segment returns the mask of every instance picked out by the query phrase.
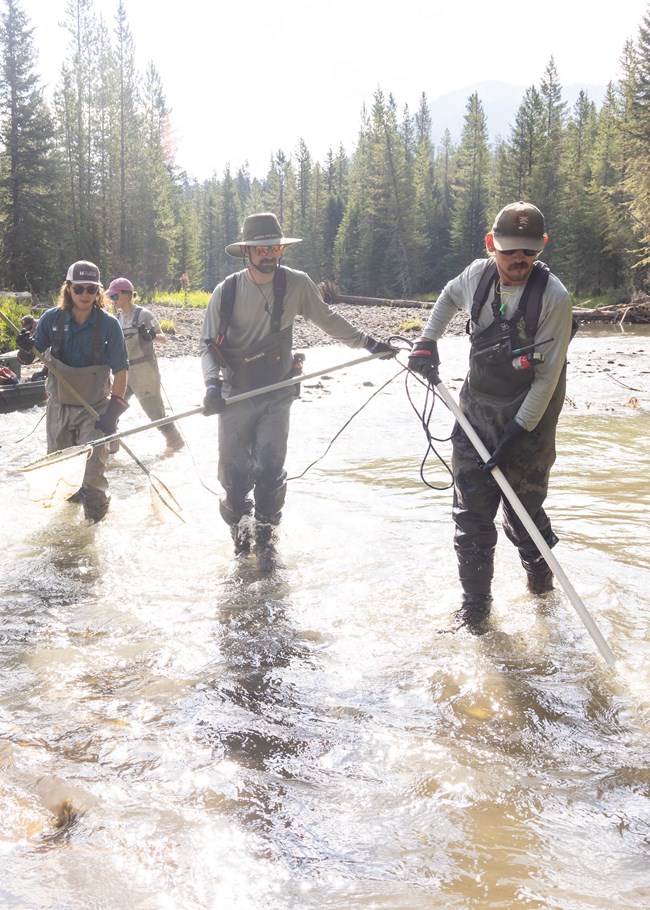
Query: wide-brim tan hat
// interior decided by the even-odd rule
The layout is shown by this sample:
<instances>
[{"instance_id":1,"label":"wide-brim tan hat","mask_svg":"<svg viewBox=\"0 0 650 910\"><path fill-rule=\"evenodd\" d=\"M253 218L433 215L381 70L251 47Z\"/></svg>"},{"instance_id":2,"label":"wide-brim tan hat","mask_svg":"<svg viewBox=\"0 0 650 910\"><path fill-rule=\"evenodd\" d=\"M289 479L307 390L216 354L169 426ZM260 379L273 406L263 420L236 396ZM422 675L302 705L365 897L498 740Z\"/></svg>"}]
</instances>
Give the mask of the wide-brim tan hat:
<instances>
[{"instance_id":1,"label":"wide-brim tan hat","mask_svg":"<svg viewBox=\"0 0 650 910\"><path fill-rule=\"evenodd\" d=\"M301 238L284 237L278 220L275 214L268 212L249 215L244 221L241 240L226 246L225 250L228 255L238 258L244 258L246 246L263 246L286 245L302 242Z\"/></svg>"}]
</instances>

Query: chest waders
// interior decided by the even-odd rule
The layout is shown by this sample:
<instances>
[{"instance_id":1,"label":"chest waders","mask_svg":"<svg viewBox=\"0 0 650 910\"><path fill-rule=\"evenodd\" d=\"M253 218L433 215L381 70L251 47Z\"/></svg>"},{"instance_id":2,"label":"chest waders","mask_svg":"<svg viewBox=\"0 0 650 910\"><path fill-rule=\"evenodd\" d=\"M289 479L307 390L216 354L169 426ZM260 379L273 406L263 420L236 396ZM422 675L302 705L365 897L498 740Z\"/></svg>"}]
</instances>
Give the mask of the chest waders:
<instances>
[{"instance_id":1,"label":"chest waders","mask_svg":"<svg viewBox=\"0 0 650 910\"><path fill-rule=\"evenodd\" d=\"M82 398L93 406L100 404L107 398L110 391L110 367L102 363L102 345L101 334L103 311L95 306L95 324L93 330L91 364L84 367L72 367L60 361L63 351L67 311L63 309L58 312L53 328L53 339L47 358L61 375L72 385ZM79 406L78 400L74 398L51 370L46 381L46 388L49 394L61 404Z\"/></svg>"},{"instance_id":2,"label":"chest waders","mask_svg":"<svg viewBox=\"0 0 650 910\"><path fill-rule=\"evenodd\" d=\"M241 402L234 408L228 408L219 415L218 432L219 454L218 479L226 494L220 501L220 515L230 527L236 553L249 552L253 537L259 554L270 546L274 527L280 522L286 494L286 474L284 463L286 459L290 408L295 396L295 389L284 389ZM227 332L235 304L237 276L233 275L226 278L222 287L218 335L209 345L220 365L225 380L235 395L281 381L293 375L292 325L282 331L281 324L286 288L286 270L279 265L274 274L270 333L250 347L238 348L229 343ZM255 524L250 523L254 508Z\"/></svg>"},{"instance_id":3,"label":"chest waders","mask_svg":"<svg viewBox=\"0 0 650 910\"><path fill-rule=\"evenodd\" d=\"M48 453L93 440L101 436L101 431L95 427L96 418L82 406L55 374L54 370L75 389L81 398L91 406L94 411L103 412L110 392L110 366L102 363L103 355L102 326L104 311L95 306L95 322L92 341L91 364L84 367L71 367L61 360L65 344L66 310L60 309L53 326L53 336L50 350L45 356L54 368L47 374L46 387L50 396L46 413L46 425ZM97 521L104 517L109 506L108 485L105 475L108 452L108 445L94 447L86 463L82 487L73 498L82 502L86 519Z\"/></svg>"},{"instance_id":4,"label":"chest waders","mask_svg":"<svg viewBox=\"0 0 650 910\"><path fill-rule=\"evenodd\" d=\"M475 293L467 329L470 339L469 371L459 395L460 407L489 451L494 452L506 425L517 413L532 384L535 368L515 369L516 351L534 346L542 303L550 272L545 264L536 261L516 310L509 320L501 312L496 261L485 269ZM540 555L523 524L507 501L502 499L498 486L492 477L481 470L474 447L458 424L454 427L452 465L454 477L453 515L456 528L454 540L464 601L458 615L459 623L478 630L489 614L497 531L494 523L498 507L502 504L504 533L516 547L526 570L550 571L542 559L542 566L532 565ZM555 428L565 398L566 366L561 374L548 407L534 431L523 433L503 471L548 545L552 547L558 542L543 507L547 492L550 470L555 459ZM494 321L484 330L478 324L481 309L489 299Z\"/></svg>"},{"instance_id":5,"label":"chest waders","mask_svg":"<svg viewBox=\"0 0 650 910\"><path fill-rule=\"evenodd\" d=\"M139 332L143 307L134 304L132 321L129 327L123 327L129 361L128 383L125 397L128 401L134 394L142 408L151 421L159 420L165 417L165 406L163 400L159 365L155 352L153 339L141 339ZM166 451L170 453L183 448L185 443L176 425L172 423L158 428L166 441Z\"/></svg>"}]
</instances>

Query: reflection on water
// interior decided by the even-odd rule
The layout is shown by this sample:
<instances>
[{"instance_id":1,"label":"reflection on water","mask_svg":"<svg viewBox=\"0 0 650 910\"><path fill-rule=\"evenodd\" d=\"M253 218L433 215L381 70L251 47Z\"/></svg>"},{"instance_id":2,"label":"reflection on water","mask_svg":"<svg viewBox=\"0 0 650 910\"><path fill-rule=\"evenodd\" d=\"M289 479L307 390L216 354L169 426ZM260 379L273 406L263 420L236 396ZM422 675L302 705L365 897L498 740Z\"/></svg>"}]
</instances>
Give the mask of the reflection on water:
<instances>
[{"instance_id":1,"label":"reflection on water","mask_svg":"<svg viewBox=\"0 0 650 910\"><path fill-rule=\"evenodd\" d=\"M580 333L571 347L572 368L548 508L561 539L555 553L618 658L616 669L608 669L561 588L539 599L528 594L515 553L502 537L498 545L493 631L482 637L439 635L458 603L449 494L424 488L418 476L425 441L399 378L354 419L324 460L290 485L277 571L262 575L253 558L233 559L228 535L217 517L215 422L197 416L184 422L189 449L165 459L157 432L132 437L132 448L182 502L186 524L154 511L146 477L120 452L110 467L113 506L105 522L88 527L72 503L46 510L28 503L21 476L7 472L0 487L6 535L2 562L0 644L0 905L24 909L49 907L196 910L203 908L512 908L638 908L650 902L647 631L648 625L648 363L643 334ZM306 384L292 414L289 474L295 477L320 456L345 421L397 367L381 362ZM3 417L2 462L10 470L40 455L45 449L42 426L26 440L39 415L34 411ZM197 406L202 394L198 364L189 360L163 361L163 378L176 412ZM457 392L464 370L464 338L442 342L443 378ZM309 352L309 370L345 359L348 352L329 347ZM435 405L436 436L444 437L452 424L442 405ZM428 464L427 479L443 486L446 472ZM133 407L124 426L145 422Z\"/></svg>"}]
</instances>

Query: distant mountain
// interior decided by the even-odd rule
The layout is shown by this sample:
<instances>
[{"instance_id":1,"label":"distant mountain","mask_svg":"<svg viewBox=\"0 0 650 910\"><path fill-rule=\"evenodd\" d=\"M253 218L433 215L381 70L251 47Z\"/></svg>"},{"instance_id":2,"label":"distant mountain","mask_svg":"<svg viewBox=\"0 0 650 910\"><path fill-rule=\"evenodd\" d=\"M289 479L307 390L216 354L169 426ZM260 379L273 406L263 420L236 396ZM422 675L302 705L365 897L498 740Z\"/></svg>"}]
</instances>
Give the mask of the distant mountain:
<instances>
[{"instance_id":1,"label":"distant mountain","mask_svg":"<svg viewBox=\"0 0 650 910\"><path fill-rule=\"evenodd\" d=\"M446 129L449 129L453 141L458 142L461 136L468 99L474 92L478 93L486 115L490 142L497 138L508 139L518 110L528 87L515 85L496 81L486 81L440 95L431 101L432 95L428 95L428 104L432 120L432 135L434 143L438 144ZM599 85L575 84L562 87L562 97L566 104L570 113L582 89L599 109L608 87Z\"/></svg>"}]
</instances>

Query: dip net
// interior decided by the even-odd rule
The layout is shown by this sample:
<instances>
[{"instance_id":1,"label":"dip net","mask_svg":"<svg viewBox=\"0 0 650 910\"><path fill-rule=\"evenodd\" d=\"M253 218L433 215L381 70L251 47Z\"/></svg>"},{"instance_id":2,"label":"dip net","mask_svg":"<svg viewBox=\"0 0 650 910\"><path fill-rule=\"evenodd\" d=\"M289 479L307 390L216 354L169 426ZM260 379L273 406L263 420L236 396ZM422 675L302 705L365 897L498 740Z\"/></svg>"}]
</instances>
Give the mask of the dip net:
<instances>
[{"instance_id":1,"label":"dip net","mask_svg":"<svg viewBox=\"0 0 650 910\"><path fill-rule=\"evenodd\" d=\"M26 477L29 488L29 497L31 501L47 504L68 499L82 487L86 464L93 447L85 444L52 453L19 469Z\"/></svg>"}]
</instances>

